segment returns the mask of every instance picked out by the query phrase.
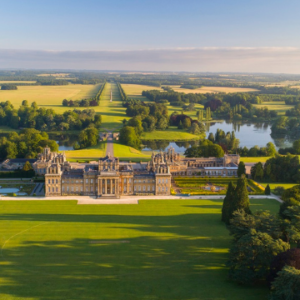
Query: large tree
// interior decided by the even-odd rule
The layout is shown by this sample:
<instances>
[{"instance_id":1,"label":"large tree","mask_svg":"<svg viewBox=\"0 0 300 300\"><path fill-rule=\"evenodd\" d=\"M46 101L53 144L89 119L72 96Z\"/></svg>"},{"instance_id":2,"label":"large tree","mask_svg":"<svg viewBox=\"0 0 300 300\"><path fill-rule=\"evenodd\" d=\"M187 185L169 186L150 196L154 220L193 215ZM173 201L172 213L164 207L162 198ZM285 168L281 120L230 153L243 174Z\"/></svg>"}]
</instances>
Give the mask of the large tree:
<instances>
[{"instance_id":1,"label":"large tree","mask_svg":"<svg viewBox=\"0 0 300 300\"><path fill-rule=\"evenodd\" d=\"M285 266L282 271L279 272L277 277L274 281L271 288L271 294L269 299L272 300L299 300L300 298L300 270L298 270L294 268L289 266Z\"/></svg>"},{"instance_id":2,"label":"large tree","mask_svg":"<svg viewBox=\"0 0 300 300\"><path fill-rule=\"evenodd\" d=\"M231 216L232 218L232 213L237 210L243 209L246 213L251 213L250 209L250 205L247 187L247 180L244 175L242 177L238 179L237 184L235 191L234 196L232 203L231 210L232 211Z\"/></svg>"},{"instance_id":3,"label":"large tree","mask_svg":"<svg viewBox=\"0 0 300 300\"><path fill-rule=\"evenodd\" d=\"M232 211L231 207L232 203L234 197L235 189L231 181L230 181L228 185L228 186L225 198L224 198L222 210L222 221L226 223L227 224L229 224L229 222L232 216Z\"/></svg>"},{"instance_id":4,"label":"large tree","mask_svg":"<svg viewBox=\"0 0 300 300\"><path fill-rule=\"evenodd\" d=\"M245 165L243 161L241 161L238 166L237 174L239 178L240 176L241 178L241 176L246 174L246 169Z\"/></svg>"},{"instance_id":5,"label":"large tree","mask_svg":"<svg viewBox=\"0 0 300 300\"><path fill-rule=\"evenodd\" d=\"M270 264L273 258L280 253L289 249L289 244L280 239L274 240L271 236L266 233L256 232L255 230L251 230L248 234L244 235L234 244L230 250L229 260L227 264L229 268L229 278L241 284L253 284L258 281L265 280L269 272Z\"/></svg>"}]
</instances>

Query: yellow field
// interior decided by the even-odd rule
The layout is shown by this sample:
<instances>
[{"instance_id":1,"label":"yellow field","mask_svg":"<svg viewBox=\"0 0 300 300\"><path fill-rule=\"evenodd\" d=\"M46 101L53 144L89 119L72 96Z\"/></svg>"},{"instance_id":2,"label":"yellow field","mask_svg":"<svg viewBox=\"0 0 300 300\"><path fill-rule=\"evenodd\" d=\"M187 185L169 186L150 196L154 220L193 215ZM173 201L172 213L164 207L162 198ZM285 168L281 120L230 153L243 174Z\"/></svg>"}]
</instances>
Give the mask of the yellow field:
<instances>
[{"instance_id":1,"label":"yellow field","mask_svg":"<svg viewBox=\"0 0 300 300\"><path fill-rule=\"evenodd\" d=\"M31 84L32 83L36 83L36 81L9 81L5 80L1 81L0 79L0 84L5 83L16 83L14 84L21 83L27 83Z\"/></svg>"},{"instance_id":2,"label":"yellow field","mask_svg":"<svg viewBox=\"0 0 300 300\"><path fill-rule=\"evenodd\" d=\"M36 101L39 106L43 106L50 107L56 110L63 111L71 109L67 107L62 107L62 100L65 99L79 100L81 99L93 97L97 93L98 89L97 85L77 85L68 84L70 85L56 86L18 86L18 90L0 90L0 102L8 100L17 108L20 106L23 100L28 100L29 103Z\"/></svg>"},{"instance_id":3,"label":"yellow field","mask_svg":"<svg viewBox=\"0 0 300 300\"><path fill-rule=\"evenodd\" d=\"M67 73L58 73L48 74L44 73L46 74L40 74L36 76L44 77L48 77L50 76L63 78L68 76L71 74Z\"/></svg>"},{"instance_id":4,"label":"yellow field","mask_svg":"<svg viewBox=\"0 0 300 300\"><path fill-rule=\"evenodd\" d=\"M158 90L162 91L164 90L159 87L150 86L146 85L130 84L122 84L122 86L124 90L127 95L141 95L143 90Z\"/></svg>"},{"instance_id":5,"label":"yellow field","mask_svg":"<svg viewBox=\"0 0 300 300\"><path fill-rule=\"evenodd\" d=\"M209 93L237 93L248 92L252 92L259 91L256 89L248 88L228 87L208 87L204 86L200 88L196 89L184 89L179 87L181 86L170 86L174 91L184 93L200 93L204 94Z\"/></svg>"}]
</instances>

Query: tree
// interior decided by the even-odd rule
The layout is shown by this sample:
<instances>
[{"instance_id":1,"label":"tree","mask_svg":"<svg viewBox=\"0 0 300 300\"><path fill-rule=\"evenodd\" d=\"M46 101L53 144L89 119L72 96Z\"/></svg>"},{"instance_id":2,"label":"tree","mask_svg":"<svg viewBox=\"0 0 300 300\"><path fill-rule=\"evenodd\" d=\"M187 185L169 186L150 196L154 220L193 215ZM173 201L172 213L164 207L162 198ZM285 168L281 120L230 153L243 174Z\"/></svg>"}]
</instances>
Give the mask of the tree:
<instances>
[{"instance_id":1,"label":"tree","mask_svg":"<svg viewBox=\"0 0 300 300\"><path fill-rule=\"evenodd\" d=\"M28 162L30 161L26 161L23 167L23 171L28 171L32 170L32 167L30 163Z\"/></svg>"},{"instance_id":2,"label":"tree","mask_svg":"<svg viewBox=\"0 0 300 300\"><path fill-rule=\"evenodd\" d=\"M28 101L27 100L23 100L21 105L24 106L28 106Z\"/></svg>"},{"instance_id":3,"label":"tree","mask_svg":"<svg viewBox=\"0 0 300 300\"><path fill-rule=\"evenodd\" d=\"M183 128L185 128L186 129L191 127L191 120L189 118L185 118L183 122Z\"/></svg>"},{"instance_id":4,"label":"tree","mask_svg":"<svg viewBox=\"0 0 300 300\"><path fill-rule=\"evenodd\" d=\"M140 148L140 140L134 128L129 126L126 126L121 129L119 139L120 137L120 142L125 145L131 146L132 147L138 149Z\"/></svg>"},{"instance_id":5,"label":"tree","mask_svg":"<svg viewBox=\"0 0 300 300\"><path fill-rule=\"evenodd\" d=\"M262 179L264 175L264 173L263 166L261 162L259 162L255 164L251 169L250 174L251 172L251 177L255 179L255 180L260 179Z\"/></svg>"},{"instance_id":6,"label":"tree","mask_svg":"<svg viewBox=\"0 0 300 300\"><path fill-rule=\"evenodd\" d=\"M238 177L242 177L241 176L246 174L246 169L245 165L243 161L239 162L237 173Z\"/></svg>"},{"instance_id":7,"label":"tree","mask_svg":"<svg viewBox=\"0 0 300 300\"><path fill-rule=\"evenodd\" d=\"M268 276L268 281L270 286L277 276L280 271L286 266L290 266L295 268L300 271L300 249L298 248L292 248L275 256L272 261L270 267L270 272Z\"/></svg>"},{"instance_id":8,"label":"tree","mask_svg":"<svg viewBox=\"0 0 300 300\"><path fill-rule=\"evenodd\" d=\"M189 131L191 133L196 135L200 135L201 133L199 125L197 123L193 123L190 128Z\"/></svg>"},{"instance_id":9,"label":"tree","mask_svg":"<svg viewBox=\"0 0 300 300\"><path fill-rule=\"evenodd\" d=\"M268 184L265 189L264 193L266 194L264 195L270 195L271 194L271 190L269 184Z\"/></svg>"},{"instance_id":10,"label":"tree","mask_svg":"<svg viewBox=\"0 0 300 300\"><path fill-rule=\"evenodd\" d=\"M184 128L182 122L183 121L180 121L178 127L178 129L183 129Z\"/></svg>"},{"instance_id":11,"label":"tree","mask_svg":"<svg viewBox=\"0 0 300 300\"><path fill-rule=\"evenodd\" d=\"M272 285L271 290L270 300L296 300L300 299L300 270L298 270L294 268L289 266L285 266L282 271L279 272L277 277L274 281Z\"/></svg>"},{"instance_id":12,"label":"tree","mask_svg":"<svg viewBox=\"0 0 300 300\"><path fill-rule=\"evenodd\" d=\"M233 200L235 189L231 181L230 181L228 185L228 186L225 198L224 198L222 210L222 221L226 223L227 224L229 224L229 222L232 216L231 207L232 202Z\"/></svg>"},{"instance_id":13,"label":"tree","mask_svg":"<svg viewBox=\"0 0 300 300\"><path fill-rule=\"evenodd\" d=\"M296 140L295 142L294 140L293 147L293 148L295 152L295 154L300 154L300 140Z\"/></svg>"},{"instance_id":14,"label":"tree","mask_svg":"<svg viewBox=\"0 0 300 300\"><path fill-rule=\"evenodd\" d=\"M247 186L247 180L244 175L238 179L231 207L230 215L230 219L232 216L234 211L242 209L248 214L251 214Z\"/></svg>"},{"instance_id":15,"label":"tree","mask_svg":"<svg viewBox=\"0 0 300 300\"><path fill-rule=\"evenodd\" d=\"M242 284L253 284L258 281L265 280L269 272L270 263L276 255L289 249L289 244L284 242L280 239L274 240L271 236L266 233L256 232L256 230L252 230L247 234L242 236L230 249L229 260L227 264L229 268L229 278L232 280Z\"/></svg>"},{"instance_id":16,"label":"tree","mask_svg":"<svg viewBox=\"0 0 300 300\"><path fill-rule=\"evenodd\" d=\"M267 156L275 156L277 152L277 151L274 144L272 142L268 142L266 146L266 152Z\"/></svg>"},{"instance_id":17,"label":"tree","mask_svg":"<svg viewBox=\"0 0 300 300\"><path fill-rule=\"evenodd\" d=\"M210 133L208 137L208 141L209 140L214 143L215 142L215 138L213 133Z\"/></svg>"}]
</instances>

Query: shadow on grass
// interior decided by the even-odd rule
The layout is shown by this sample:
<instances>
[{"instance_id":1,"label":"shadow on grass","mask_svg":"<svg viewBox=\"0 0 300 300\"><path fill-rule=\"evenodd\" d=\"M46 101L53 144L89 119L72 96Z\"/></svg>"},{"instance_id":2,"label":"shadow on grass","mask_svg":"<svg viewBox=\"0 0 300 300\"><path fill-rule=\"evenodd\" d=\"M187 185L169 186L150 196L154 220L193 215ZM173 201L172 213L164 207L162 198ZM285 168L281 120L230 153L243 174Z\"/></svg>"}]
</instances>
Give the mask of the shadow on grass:
<instances>
[{"instance_id":1,"label":"shadow on grass","mask_svg":"<svg viewBox=\"0 0 300 300\"><path fill-rule=\"evenodd\" d=\"M181 300L196 299L219 299L226 300L251 299L255 295L257 299L266 293L265 289L247 289L227 282L225 264L230 239L224 225L219 222L220 214L191 214L168 216L99 215L55 214L7 214L1 216L0 220L50 222L41 226L39 232L43 229L44 234L51 234L50 240L42 241L31 234L15 237L22 240L15 244L16 240L12 239L3 248L1 260L1 294L8 295L12 298L32 298L42 300L77 299L81 300L116 299L136 299L140 300L159 299ZM74 232L91 236L94 238L69 238ZM115 238L105 236L104 230L114 230ZM71 222L79 223L76 230ZM70 226L65 227L65 222L70 222ZM246 289L250 297L244 295ZM126 243L118 242L126 239Z\"/></svg>"}]
</instances>

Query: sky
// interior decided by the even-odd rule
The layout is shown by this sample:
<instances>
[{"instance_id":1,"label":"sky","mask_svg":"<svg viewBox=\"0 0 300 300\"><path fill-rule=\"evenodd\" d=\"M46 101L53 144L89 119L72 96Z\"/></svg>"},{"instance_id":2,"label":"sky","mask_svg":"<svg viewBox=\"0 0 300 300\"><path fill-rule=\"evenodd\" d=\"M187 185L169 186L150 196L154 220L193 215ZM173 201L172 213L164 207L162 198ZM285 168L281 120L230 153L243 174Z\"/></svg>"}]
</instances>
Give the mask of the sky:
<instances>
[{"instance_id":1,"label":"sky","mask_svg":"<svg viewBox=\"0 0 300 300\"><path fill-rule=\"evenodd\" d=\"M290 0L209 0L171 0L111 0L107 1L97 0L69 0L51 1L21 0L6 1L0 0L1 8L0 29L0 68L28 68L112 70L213 72L231 72L300 73L300 41L298 37L300 29L300 0Z\"/></svg>"}]
</instances>

